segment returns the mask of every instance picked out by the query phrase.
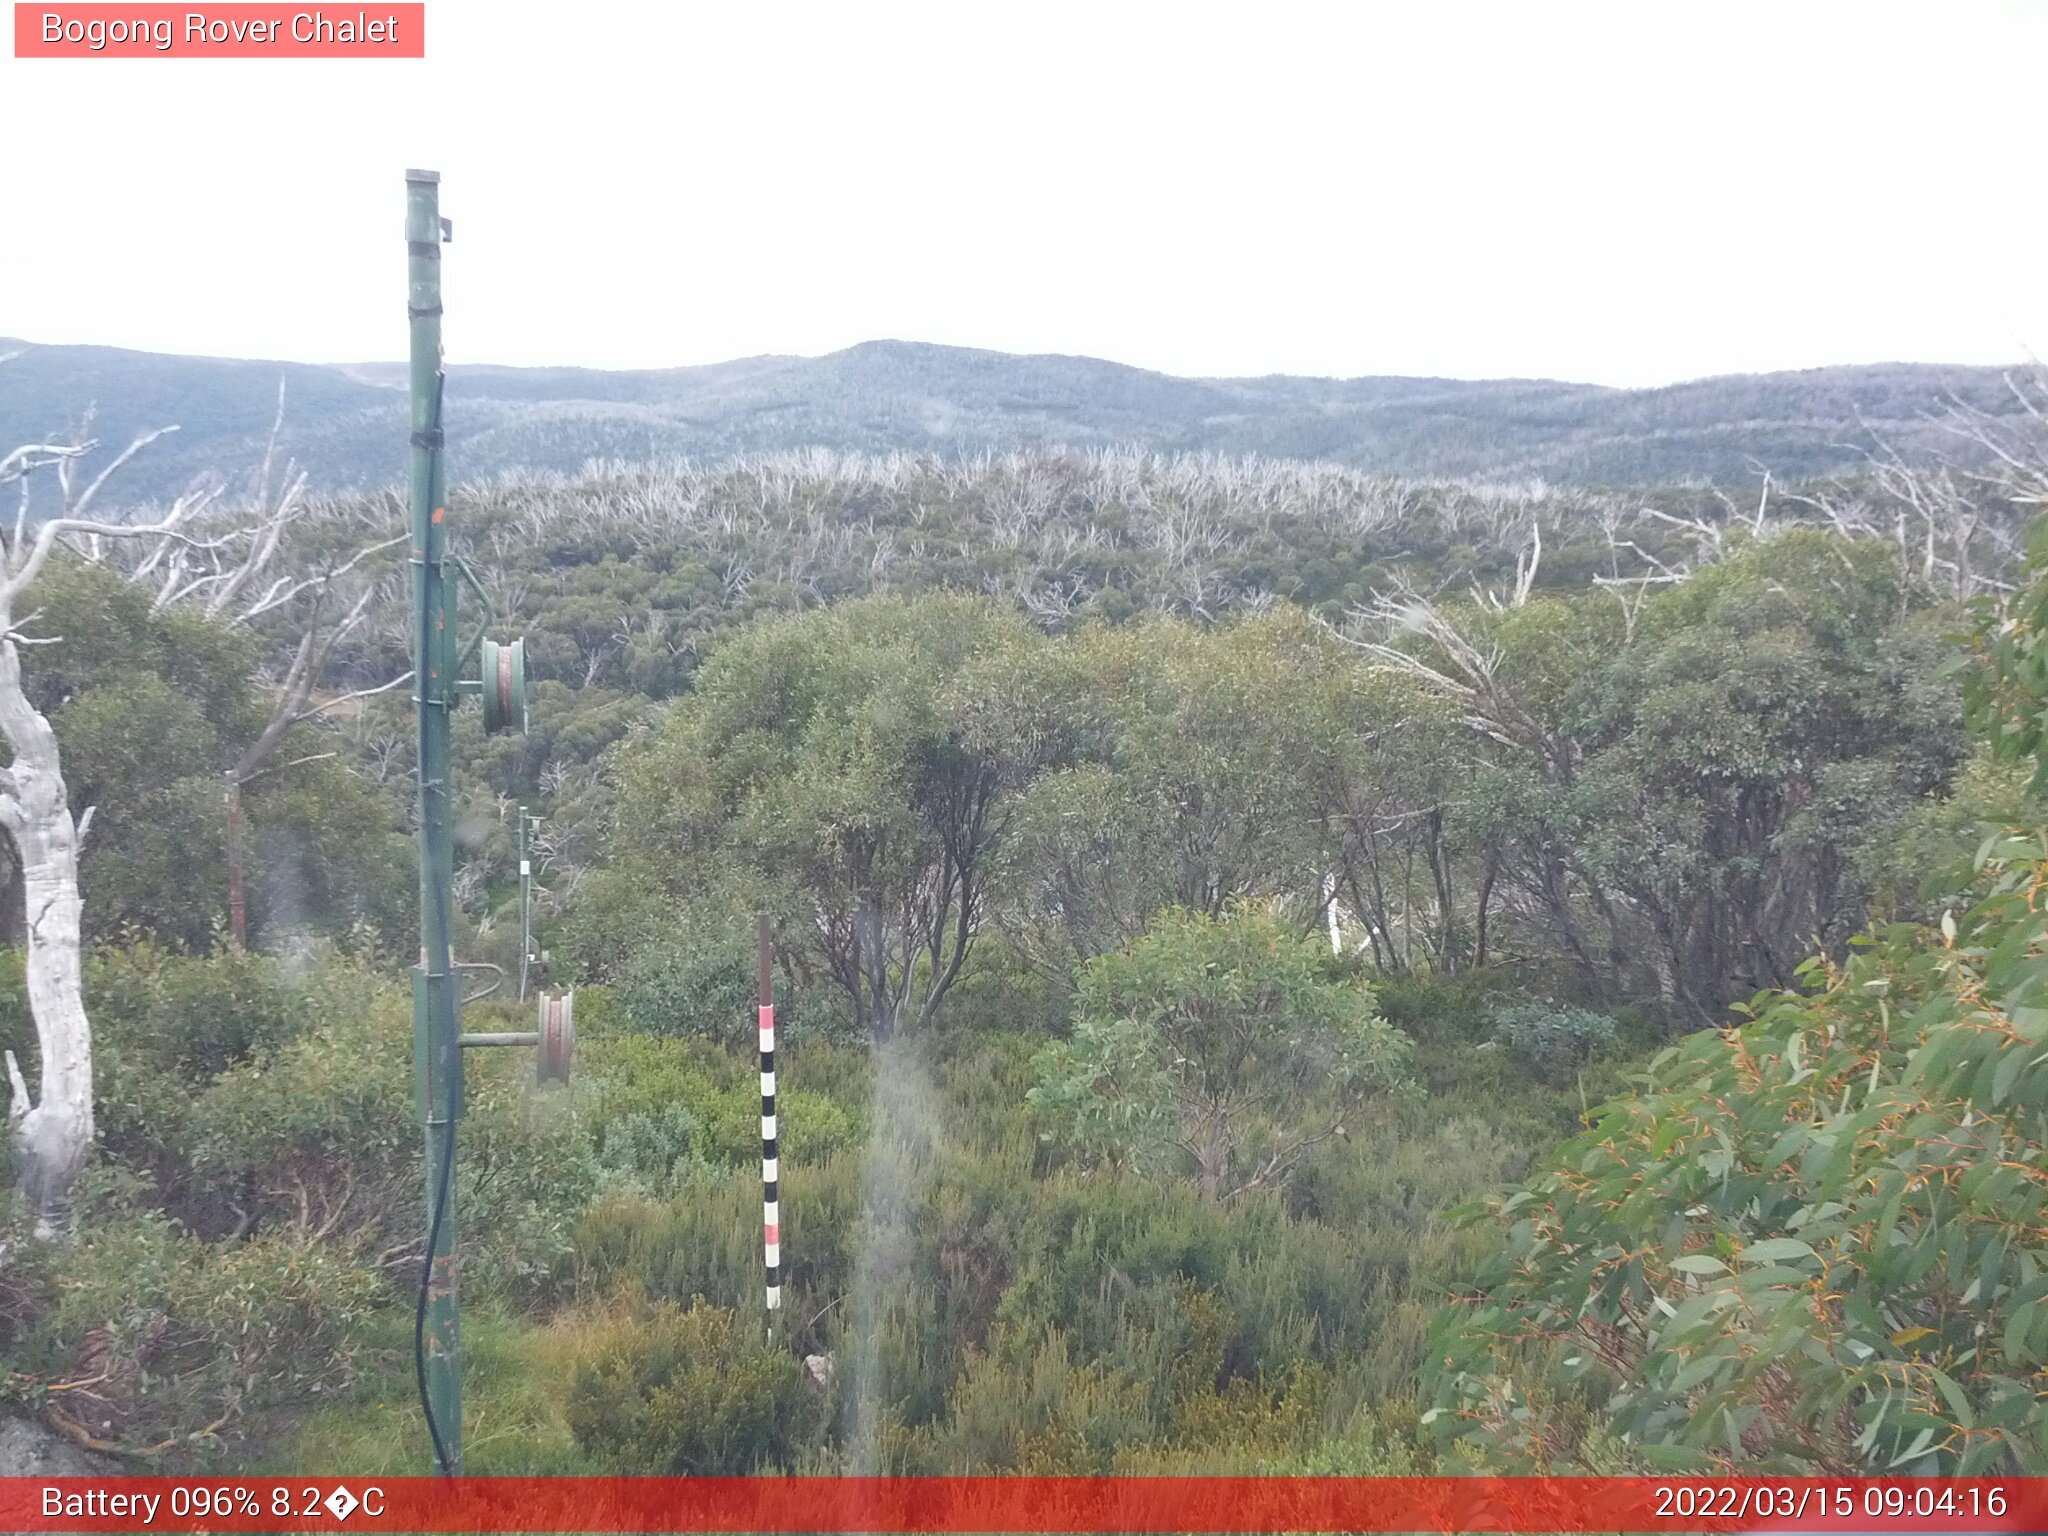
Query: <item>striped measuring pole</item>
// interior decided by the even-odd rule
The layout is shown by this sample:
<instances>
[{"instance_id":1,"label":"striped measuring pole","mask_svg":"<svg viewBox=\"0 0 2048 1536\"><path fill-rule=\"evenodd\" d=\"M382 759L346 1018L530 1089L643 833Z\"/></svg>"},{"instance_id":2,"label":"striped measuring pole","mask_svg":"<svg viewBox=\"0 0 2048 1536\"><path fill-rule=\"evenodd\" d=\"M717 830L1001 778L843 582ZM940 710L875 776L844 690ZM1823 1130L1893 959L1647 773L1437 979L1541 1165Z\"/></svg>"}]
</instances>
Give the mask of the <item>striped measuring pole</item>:
<instances>
[{"instance_id":1,"label":"striped measuring pole","mask_svg":"<svg viewBox=\"0 0 2048 1536\"><path fill-rule=\"evenodd\" d=\"M763 1226L765 1269L765 1299L768 1327L772 1334L780 1301L780 1231L778 1185L778 1131L776 1115L775 1023L772 987L770 925L764 914L757 925L758 977L758 1019L762 1105Z\"/></svg>"}]
</instances>

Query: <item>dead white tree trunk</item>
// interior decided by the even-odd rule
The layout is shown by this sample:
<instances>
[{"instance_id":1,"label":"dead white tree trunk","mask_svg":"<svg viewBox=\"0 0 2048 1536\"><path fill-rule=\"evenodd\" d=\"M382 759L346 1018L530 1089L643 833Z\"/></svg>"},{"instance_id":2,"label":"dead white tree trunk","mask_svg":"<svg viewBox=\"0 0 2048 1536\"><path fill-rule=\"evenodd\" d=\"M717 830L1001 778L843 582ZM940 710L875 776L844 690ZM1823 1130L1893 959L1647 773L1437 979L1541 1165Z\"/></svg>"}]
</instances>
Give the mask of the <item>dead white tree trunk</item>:
<instances>
[{"instance_id":1,"label":"dead white tree trunk","mask_svg":"<svg viewBox=\"0 0 2048 1536\"><path fill-rule=\"evenodd\" d=\"M78 829L70 810L55 736L47 719L30 704L23 690L11 608L0 617L7 630L0 642L0 734L13 754L0 785L0 822L15 845L24 880L26 925L26 984L38 1041L40 1084L33 1102L12 1050L4 1058L10 1085L9 1118L20 1160L20 1184L36 1215L39 1235L50 1235L93 1139L91 1038L81 989Z\"/></svg>"},{"instance_id":2,"label":"dead white tree trunk","mask_svg":"<svg viewBox=\"0 0 2048 1536\"><path fill-rule=\"evenodd\" d=\"M33 1096L15 1055L6 1052L10 1125L18 1154L20 1185L35 1212L38 1234L52 1235L94 1139L92 1041L81 985L80 842L92 810L73 820L54 729L23 689L20 649L57 638L24 636L24 600L60 544L86 559L105 560L108 544L132 548L142 540L148 554L125 573L133 581L159 584L156 606L192 601L225 623L247 623L309 594L313 610L266 727L229 770L235 789L259 772L291 726L333 706L310 703L314 674L335 640L359 621L370 599L366 591L339 621L325 621L320 602L339 579L390 542L380 540L340 565L310 577L268 577L284 528L299 515L300 478L273 502L265 493L249 514L202 520L218 491L203 488L178 499L159 522L107 524L84 516L113 472L171 427L140 437L82 488L75 477L93 442L27 445L0 458L0 487L19 480L20 496L10 535L0 532L0 735L12 757L0 774L0 826L14 843L25 883L25 981L37 1039L39 1083ZM59 493L54 515L31 525L30 478L53 469Z\"/></svg>"},{"instance_id":3,"label":"dead white tree trunk","mask_svg":"<svg viewBox=\"0 0 2048 1536\"><path fill-rule=\"evenodd\" d=\"M12 756L0 777L0 823L15 846L25 885L25 983L37 1036L39 1084L33 1098L13 1052L4 1057L10 1087L9 1120L18 1156L20 1184L34 1211L39 1235L52 1234L93 1140L92 1049L80 978L81 912L77 863L82 828L70 809L55 732L22 687L20 651L30 640L18 631L19 607L61 539L70 536L122 538L171 531L185 514L180 507L161 525L102 524L82 518L106 476L74 494L72 473L90 444L26 446L0 460L0 484L19 478L25 485L11 540L0 543L0 734ZM35 469L56 468L66 515L52 517L31 532L27 522L26 479Z\"/></svg>"}]
</instances>

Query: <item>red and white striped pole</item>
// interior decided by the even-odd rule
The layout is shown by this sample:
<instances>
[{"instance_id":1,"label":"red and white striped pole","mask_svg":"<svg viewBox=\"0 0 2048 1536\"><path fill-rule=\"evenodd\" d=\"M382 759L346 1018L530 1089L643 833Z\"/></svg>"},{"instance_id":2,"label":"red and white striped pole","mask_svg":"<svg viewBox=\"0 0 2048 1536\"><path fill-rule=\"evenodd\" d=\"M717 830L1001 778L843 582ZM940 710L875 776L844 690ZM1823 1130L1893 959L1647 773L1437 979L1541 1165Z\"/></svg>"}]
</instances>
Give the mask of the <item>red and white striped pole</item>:
<instances>
[{"instance_id":1,"label":"red and white striped pole","mask_svg":"<svg viewBox=\"0 0 2048 1536\"><path fill-rule=\"evenodd\" d=\"M780 1303L781 1275L778 1182L778 1131L776 1115L775 1024L771 969L770 923L766 915L760 916L757 928L758 972L758 1019L762 1105L762 1149L765 1294L768 1327L771 1335Z\"/></svg>"}]
</instances>

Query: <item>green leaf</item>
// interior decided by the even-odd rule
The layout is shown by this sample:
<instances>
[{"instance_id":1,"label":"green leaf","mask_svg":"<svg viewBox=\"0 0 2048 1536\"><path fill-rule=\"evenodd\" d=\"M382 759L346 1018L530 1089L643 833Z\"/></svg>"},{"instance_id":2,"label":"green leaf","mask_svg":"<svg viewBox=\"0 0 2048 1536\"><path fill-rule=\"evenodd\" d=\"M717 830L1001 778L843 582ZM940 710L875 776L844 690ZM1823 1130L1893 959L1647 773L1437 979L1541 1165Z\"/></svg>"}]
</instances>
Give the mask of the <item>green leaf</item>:
<instances>
[{"instance_id":1,"label":"green leaf","mask_svg":"<svg viewBox=\"0 0 2048 1536\"><path fill-rule=\"evenodd\" d=\"M1681 1273L1700 1275L1722 1274L1728 1272L1728 1266L1713 1256L1702 1253L1691 1253L1674 1260L1670 1268Z\"/></svg>"},{"instance_id":2,"label":"green leaf","mask_svg":"<svg viewBox=\"0 0 2048 1536\"><path fill-rule=\"evenodd\" d=\"M1748 1245L1741 1250L1738 1256L1742 1262L1752 1264L1773 1264L1795 1259L1819 1257L1809 1244L1798 1239L1783 1237L1764 1240Z\"/></svg>"},{"instance_id":3,"label":"green leaf","mask_svg":"<svg viewBox=\"0 0 2048 1536\"><path fill-rule=\"evenodd\" d=\"M1956 1424L1965 1429L1973 1428L1975 1422L1968 1402L1959 1386L1946 1374L1937 1368L1929 1367L1929 1372L1956 1419Z\"/></svg>"}]
</instances>

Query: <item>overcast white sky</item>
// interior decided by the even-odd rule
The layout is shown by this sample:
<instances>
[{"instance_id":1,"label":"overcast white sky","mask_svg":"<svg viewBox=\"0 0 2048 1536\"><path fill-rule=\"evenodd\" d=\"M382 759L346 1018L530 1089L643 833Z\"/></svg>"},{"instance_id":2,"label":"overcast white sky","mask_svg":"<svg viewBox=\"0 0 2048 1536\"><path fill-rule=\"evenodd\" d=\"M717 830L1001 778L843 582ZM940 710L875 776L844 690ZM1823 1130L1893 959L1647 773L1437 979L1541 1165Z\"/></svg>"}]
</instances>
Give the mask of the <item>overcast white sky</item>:
<instances>
[{"instance_id":1,"label":"overcast white sky","mask_svg":"<svg viewBox=\"0 0 2048 1536\"><path fill-rule=\"evenodd\" d=\"M1536 375L1636 385L1715 373L1892 359L2003 362L2048 349L2048 199L2040 184L2048 4L1745 4L1171 3L732 4L429 0L426 61L0 60L0 334L171 351L328 361L403 355L402 169L437 167L458 240L446 255L450 360L661 367L770 352L817 354L876 337L1100 356L1177 373Z\"/></svg>"}]
</instances>

